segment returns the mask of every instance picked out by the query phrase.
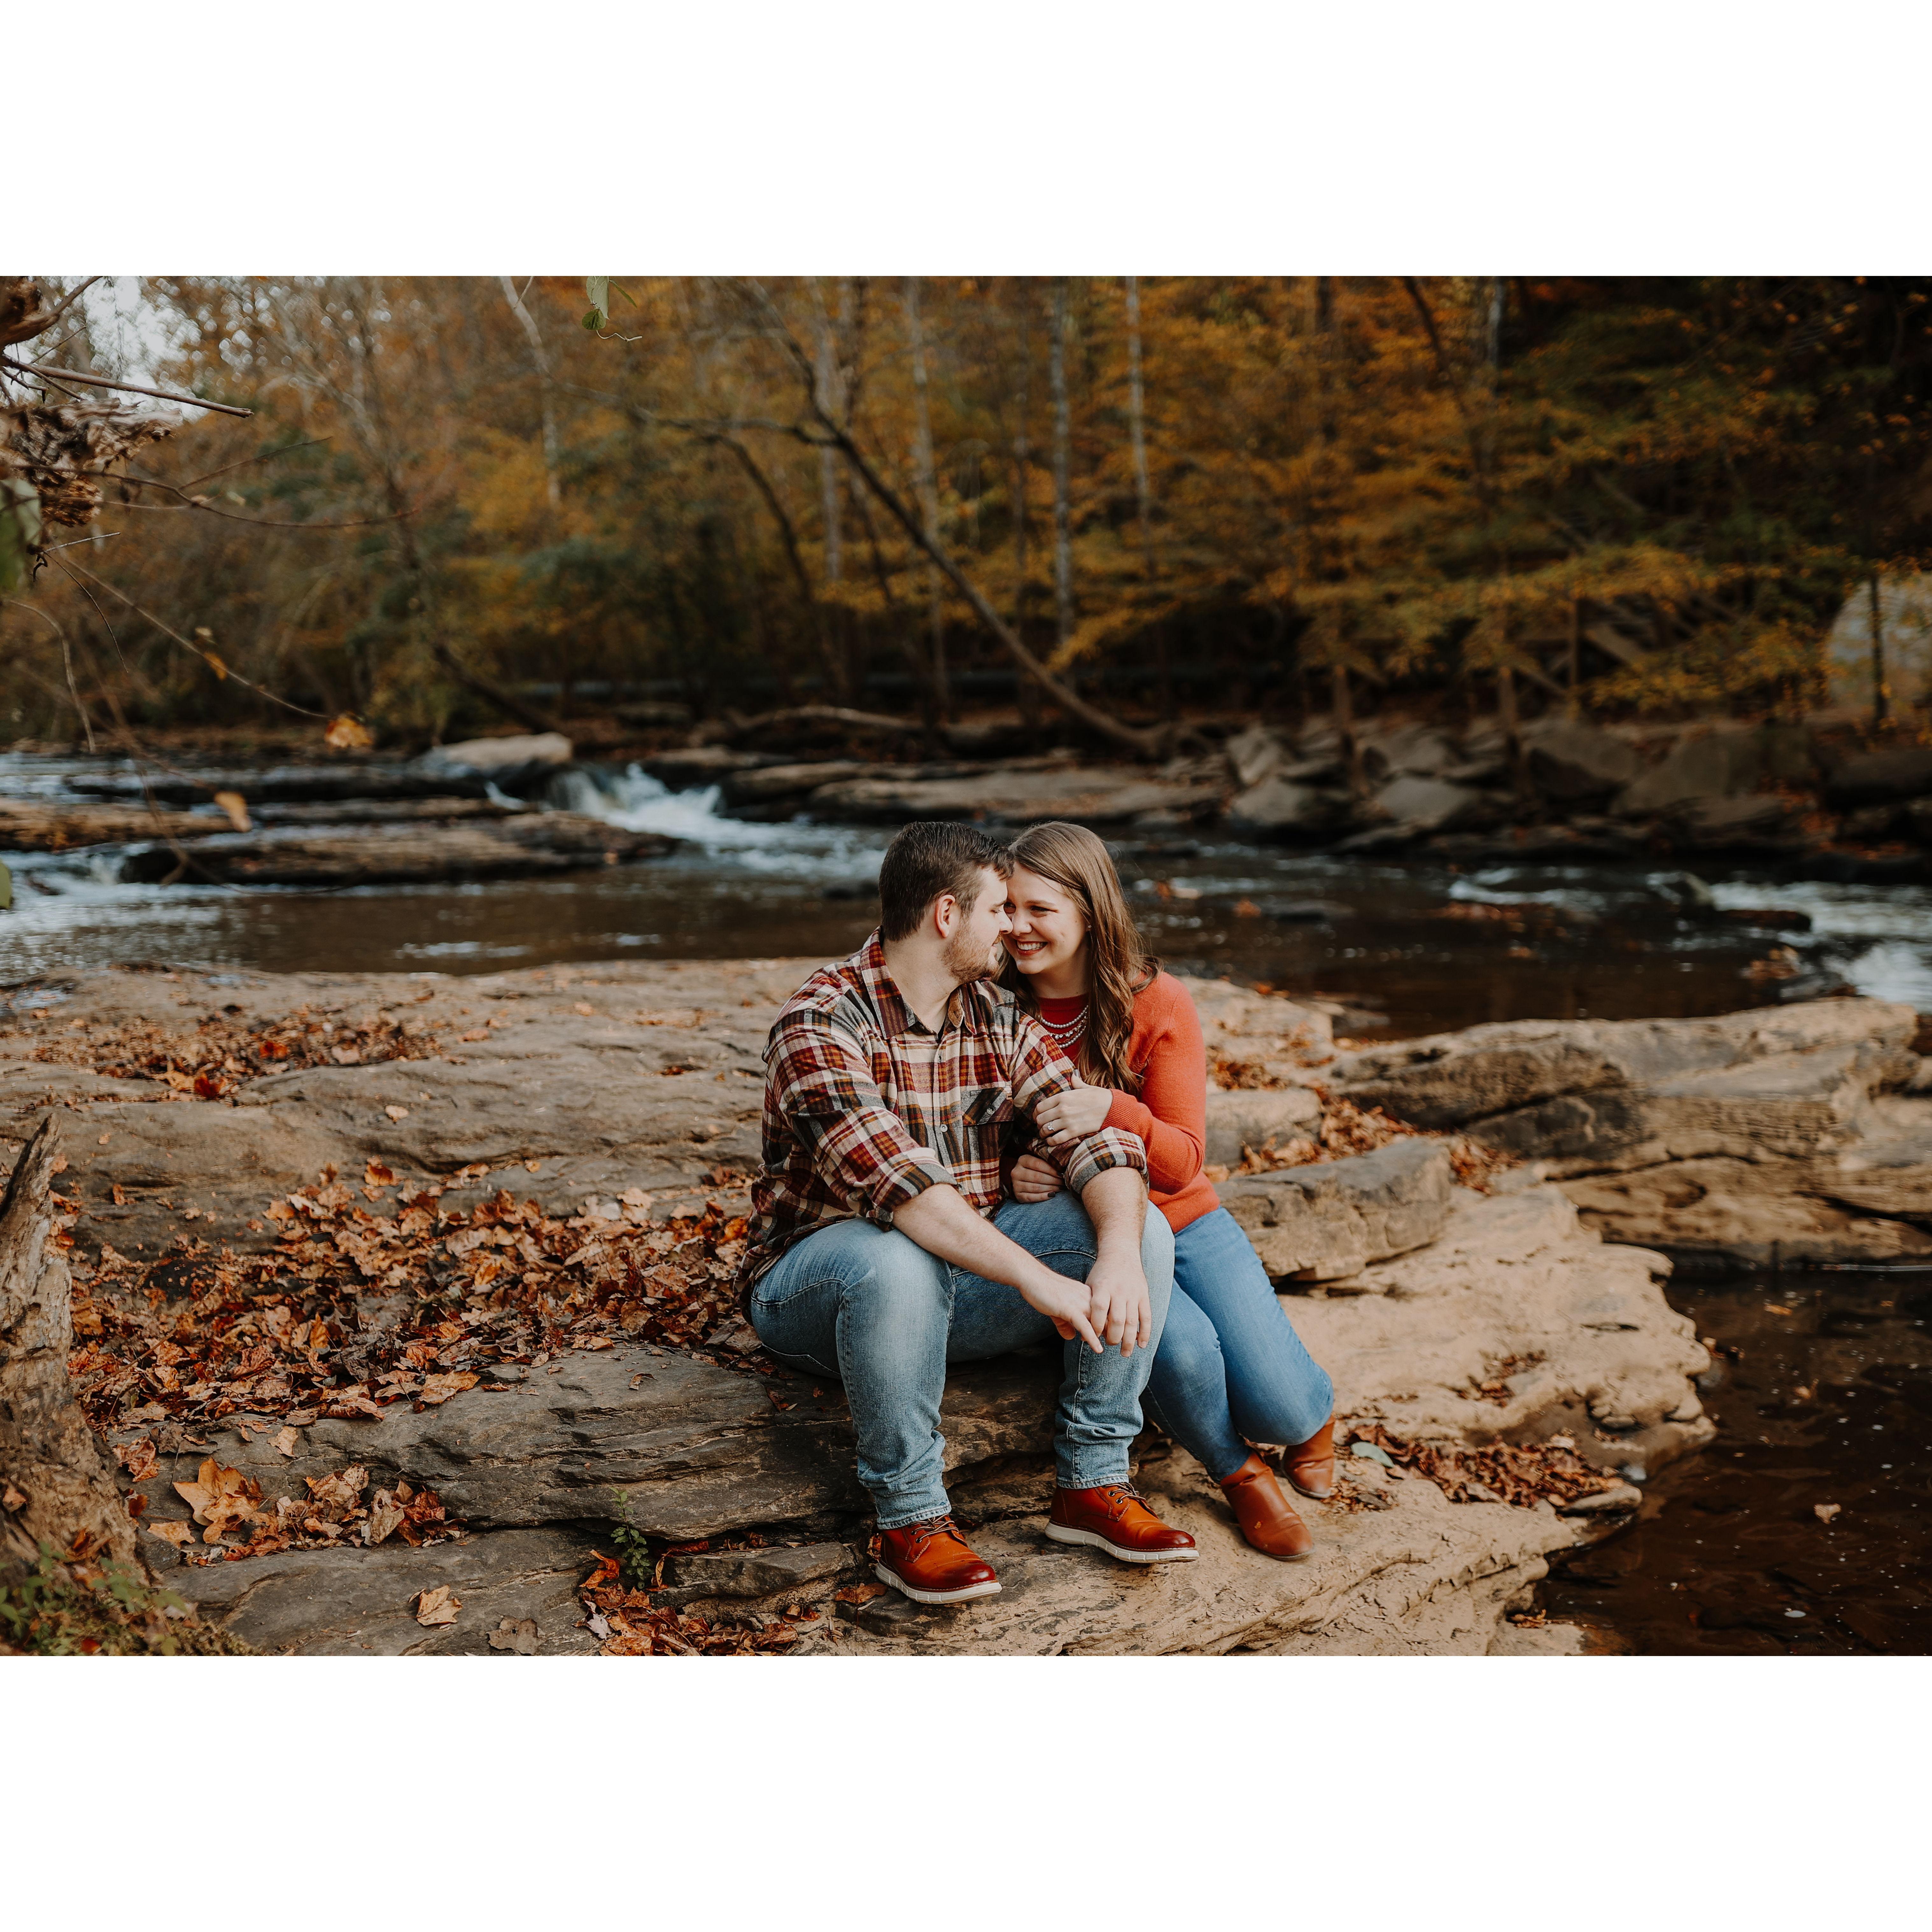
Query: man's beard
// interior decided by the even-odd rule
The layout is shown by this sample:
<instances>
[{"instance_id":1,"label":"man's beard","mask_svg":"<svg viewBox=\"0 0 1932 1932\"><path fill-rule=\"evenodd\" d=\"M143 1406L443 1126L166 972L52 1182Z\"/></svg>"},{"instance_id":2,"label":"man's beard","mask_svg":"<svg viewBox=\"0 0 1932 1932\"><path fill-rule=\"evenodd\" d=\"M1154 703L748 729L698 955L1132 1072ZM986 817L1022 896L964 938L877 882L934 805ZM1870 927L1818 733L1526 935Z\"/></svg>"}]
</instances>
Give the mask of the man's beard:
<instances>
[{"instance_id":1,"label":"man's beard","mask_svg":"<svg viewBox=\"0 0 1932 1932\"><path fill-rule=\"evenodd\" d=\"M1004 952L997 943L979 946L963 931L956 932L947 941L941 956L942 964L956 983L962 984L995 976L1004 964Z\"/></svg>"}]
</instances>

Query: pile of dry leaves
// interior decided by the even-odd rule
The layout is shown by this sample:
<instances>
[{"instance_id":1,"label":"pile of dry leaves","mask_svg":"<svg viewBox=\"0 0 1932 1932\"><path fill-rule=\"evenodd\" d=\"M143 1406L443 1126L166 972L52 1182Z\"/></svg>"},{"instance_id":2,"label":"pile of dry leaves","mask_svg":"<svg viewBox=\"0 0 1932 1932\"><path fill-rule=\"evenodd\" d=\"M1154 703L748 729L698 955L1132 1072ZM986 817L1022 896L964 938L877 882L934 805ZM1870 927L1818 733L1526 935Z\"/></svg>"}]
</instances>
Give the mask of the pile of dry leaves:
<instances>
[{"instance_id":1,"label":"pile of dry leaves","mask_svg":"<svg viewBox=\"0 0 1932 1932\"><path fill-rule=\"evenodd\" d=\"M1454 1502L1500 1502L1526 1508L1544 1501L1561 1505L1619 1486L1621 1478L1591 1466L1563 1438L1533 1447L1498 1444L1481 1449L1400 1441L1379 1424L1357 1424L1349 1432L1354 1441L1378 1447L1396 1464L1432 1482Z\"/></svg>"},{"instance_id":2,"label":"pile of dry leaves","mask_svg":"<svg viewBox=\"0 0 1932 1932\"><path fill-rule=\"evenodd\" d=\"M249 1082L278 1072L330 1065L356 1065L433 1057L439 1045L418 1023L379 1012L356 1021L318 1015L306 1004L287 1016L253 1030L226 1014L204 1016L192 1034L170 1031L152 1021L136 1021L110 1028L88 1028L77 1023L32 1047L26 1056L30 1061L78 1066L115 1078L152 1081L196 1100L218 1100ZM33 1026L0 1034L0 1039L38 1035L41 1029Z\"/></svg>"},{"instance_id":3,"label":"pile of dry leaves","mask_svg":"<svg viewBox=\"0 0 1932 1932\"><path fill-rule=\"evenodd\" d=\"M446 1190L482 1178L481 1166L440 1181L404 1183L374 1160L353 1188L328 1168L320 1180L270 1204L265 1213L282 1231L274 1252L242 1255L181 1237L166 1255L137 1260L105 1246L98 1262L75 1260L74 1387L96 1427L113 1431L146 1423L189 1430L240 1417L272 1417L299 1426L322 1417L377 1417L396 1402L433 1407L465 1389L505 1386L500 1370L535 1367L567 1348L609 1348L620 1338L724 1350L724 1361L766 1369L730 1289L746 1225L709 1202L700 1213L652 1221L651 1197L636 1190L561 1219L503 1190L469 1208L445 1202Z\"/></svg>"},{"instance_id":4,"label":"pile of dry leaves","mask_svg":"<svg viewBox=\"0 0 1932 1932\"><path fill-rule=\"evenodd\" d=\"M1270 1142L1259 1150L1244 1145L1236 1174L1256 1174L1322 1162L1371 1152L1402 1136L1441 1138L1447 1145L1454 1178L1459 1185L1486 1194L1495 1172L1518 1164L1516 1157L1461 1136L1431 1135L1396 1119L1378 1106L1364 1109L1323 1088L1313 1088L1322 1106L1320 1124L1314 1137L1294 1137L1279 1147Z\"/></svg>"},{"instance_id":5,"label":"pile of dry leaves","mask_svg":"<svg viewBox=\"0 0 1932 1932\"><path fill-rule=\"evenodd\" d=\"M650 1592L626 1585L617 1559L599 1556L598 1567L580 1587L579 1596L586 1612L586 1624L604 1655L771 1654L789 1650L802 1635L790 1616L742 1622L713 1622L692 1612L652 1605Z\"/></svg>"}]
</instances>

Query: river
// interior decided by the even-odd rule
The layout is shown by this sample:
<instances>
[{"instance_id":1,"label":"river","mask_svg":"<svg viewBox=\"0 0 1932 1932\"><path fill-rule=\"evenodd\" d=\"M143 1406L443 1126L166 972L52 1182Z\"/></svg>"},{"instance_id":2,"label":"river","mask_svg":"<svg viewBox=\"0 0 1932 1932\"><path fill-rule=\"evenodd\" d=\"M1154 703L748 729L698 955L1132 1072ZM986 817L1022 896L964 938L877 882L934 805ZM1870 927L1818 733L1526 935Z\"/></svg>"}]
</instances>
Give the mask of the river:
<instances>
[{"instance_id":1,"label":"river","mask_svg":"<svg viewBox=\"0 0 1932 1932\"><path fill-rule=\"evenodd\" d=\"M1789 881L1747 866L1702 868L1696 880L1669 865L1402 864L1252 845L1215 835L1120 838L1121 873L1148 941L1172 966L1343 1000L1347 1033L1380 1039L1521 1018L1692 1016L1847 988L1932 1010L1932 888ZM1922 1651L1932 1647L1932 1568L1922 1526L1932 1493L1932 1276L1678 1276L1671 1297L1726 1353L1706 1396L1721 1431L1711 1449L1658 1476L1633 1528L1559 1568L1546 1590L1552 1614L1598 1626L1603 1648L1659 1652ZM872 924L871 892L886 830L731 819L710 790L674 793L634 768L566 774L553 802L686 842L666 859L560 880L317 892L123 885L116 850L13 856L16 909L0 921L0 987L17 988L110 963L144 961L208 970L486 972L516 966L634 958L830 956L851 950ZM0 796L69 796L76 764L0 755ZM1744 926L1721 915L1754 908L1793 922L1790 929Z\"/></svg>"}]
</instances>

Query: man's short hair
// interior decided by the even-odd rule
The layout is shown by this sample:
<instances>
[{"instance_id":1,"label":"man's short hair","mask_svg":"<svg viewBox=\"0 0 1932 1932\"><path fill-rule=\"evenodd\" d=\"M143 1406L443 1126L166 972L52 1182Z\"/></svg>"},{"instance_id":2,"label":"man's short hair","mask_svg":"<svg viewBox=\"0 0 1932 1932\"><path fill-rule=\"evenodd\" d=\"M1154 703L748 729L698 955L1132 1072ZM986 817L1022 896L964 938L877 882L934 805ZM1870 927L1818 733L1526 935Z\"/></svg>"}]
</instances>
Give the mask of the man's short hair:
<instances>
[{"instance_id":1,"label":"man's short hair","mask_svg":"<svg viewBox=\"0 0 1932 1932\"><path fill-rule=\"evenodd\" d=\"M940 896L951 894L966 913L972 910L980 891L982 870L989 868L1005 876L1004 848L975 825L954 822L917 820L905 825L894 838L884 856L879 877L881 939L890 943L906 938L917 931L926 909Z\"/></svg>"}]
</instances>

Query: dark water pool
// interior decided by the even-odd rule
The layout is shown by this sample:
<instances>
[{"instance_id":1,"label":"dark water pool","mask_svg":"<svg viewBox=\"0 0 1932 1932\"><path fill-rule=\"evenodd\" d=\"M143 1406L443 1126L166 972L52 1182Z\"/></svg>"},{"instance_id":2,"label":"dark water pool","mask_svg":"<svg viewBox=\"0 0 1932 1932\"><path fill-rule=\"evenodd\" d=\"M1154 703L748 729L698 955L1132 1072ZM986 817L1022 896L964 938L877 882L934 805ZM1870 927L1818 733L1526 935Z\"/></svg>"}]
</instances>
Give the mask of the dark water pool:
<instances>
[{"instance_id":1,"label":"dark water pool","mask_svg":"<svg viewBox=\"0 0 1932 1932\"><path fill-rule=\"evenodd\" d=\"M1639 1522L1614 1540L1562 1564L1544 1590L1550 1614L1601 1627L1606 1648L1655 1654L1779 1654L1925 1653L1932 1645L1932 1273L1840 1273L1676 1278L1670 1298L1722 1352L1704 1398L1720 1433L1705 1452L1665 1470L1649 1487Z\"/></svg>"}]
</instances>

